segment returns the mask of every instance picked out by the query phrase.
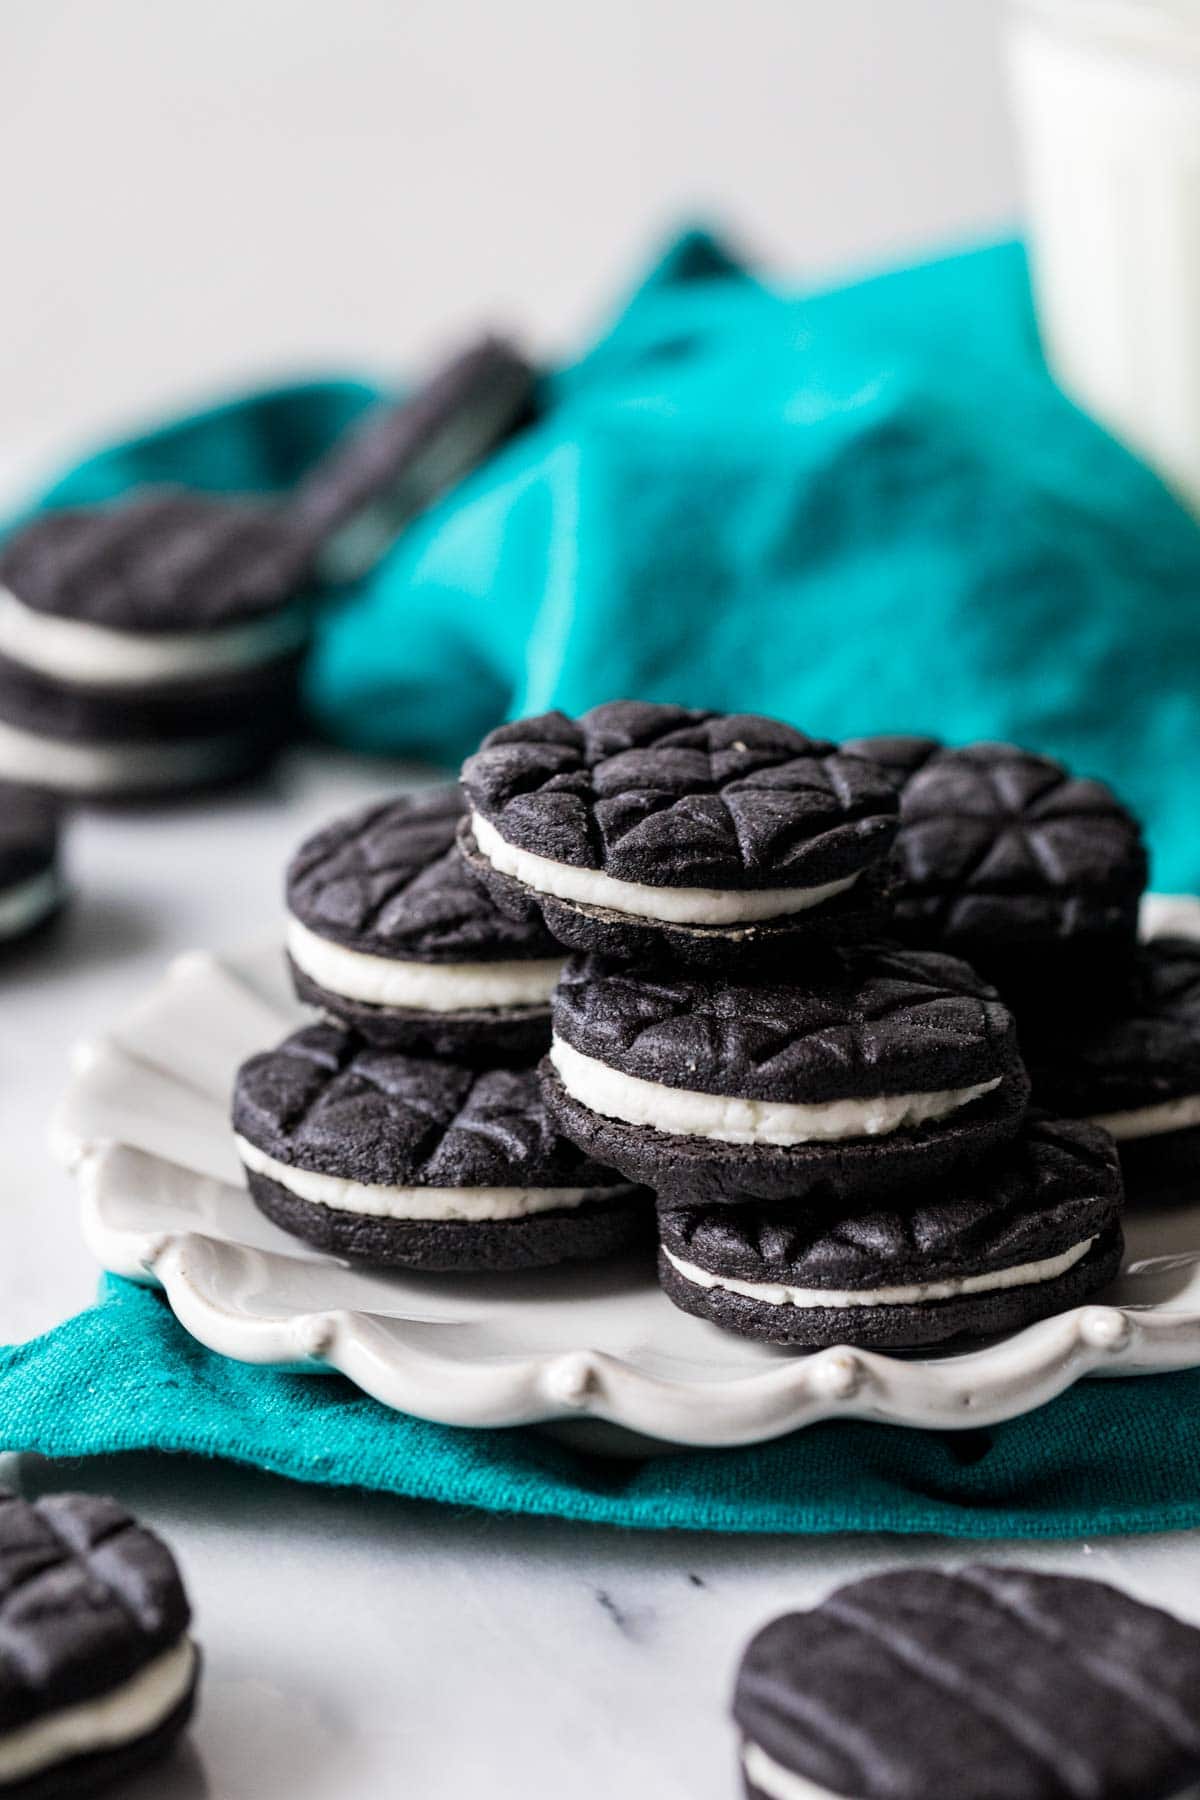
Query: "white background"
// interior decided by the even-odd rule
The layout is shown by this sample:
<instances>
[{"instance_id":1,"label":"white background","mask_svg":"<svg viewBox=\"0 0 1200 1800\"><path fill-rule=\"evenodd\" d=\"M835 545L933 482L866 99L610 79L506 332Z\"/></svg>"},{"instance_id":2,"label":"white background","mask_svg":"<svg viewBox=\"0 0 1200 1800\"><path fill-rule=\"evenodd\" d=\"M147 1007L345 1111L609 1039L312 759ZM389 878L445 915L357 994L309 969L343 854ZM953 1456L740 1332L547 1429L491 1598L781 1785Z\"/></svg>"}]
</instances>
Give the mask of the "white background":
<instances>
[{"instance_id":1,"label":"white background","mask_svg":"<svg viewBox=\"0 0 1200 1800\"><path fill-rule=\"evenodd\" d=\"M688 215L714 215L774 267L808 277L1009 225L1018 208L991 0L359 0L0 0L0 157L5 274L0 291L0 460L16 470L153 411L248 377L338 364L400 369L483 320L507 322L548 346L586 331L661 232ZM207 1661L203 1705L187 1751L139 1788L139 1800L599 1799L720 1800L736 1792L725 1700L738 1650L756 1624L864 1569L963 1553L931 1542L660 1537L482 1517L308 1489L216 1467L139 1459L15 1471L27 1486L90 1485L119 1492L177 1545L193 1592ZM388 782L389 771L310 756L255 794L169 817L79 821L68 854L78 897L61 933L5 967L0 1012L0 1339L40 1331L89 1298L95 1274L77 1234L69 1185L44 1153L45 1124L74 1039L101 1031L182 948L259 938L277 923L281 863L305 829ZM1194 1554L1174 1537L1129 1545L1023 1547L1022 1560L1103 1574L1146 1596L1197 1609Z\"/></svg>"},{"instance_id":2,"label":"white background","mask_svg":"<svg viewBox=\"0 0 1200 1800\"><path fill-rule=\"evenodd\" d=\"M406 367L481 321L508 323L542 344L582 334L666 229L698 213L719 220L768 264L804 277L1011 224L1017 205L998 44L998 0L360 0L1 0L0 160L5 274L0 293L0 438L48 451L243 377L320 366Z\"/></svg>"}]
</instances>

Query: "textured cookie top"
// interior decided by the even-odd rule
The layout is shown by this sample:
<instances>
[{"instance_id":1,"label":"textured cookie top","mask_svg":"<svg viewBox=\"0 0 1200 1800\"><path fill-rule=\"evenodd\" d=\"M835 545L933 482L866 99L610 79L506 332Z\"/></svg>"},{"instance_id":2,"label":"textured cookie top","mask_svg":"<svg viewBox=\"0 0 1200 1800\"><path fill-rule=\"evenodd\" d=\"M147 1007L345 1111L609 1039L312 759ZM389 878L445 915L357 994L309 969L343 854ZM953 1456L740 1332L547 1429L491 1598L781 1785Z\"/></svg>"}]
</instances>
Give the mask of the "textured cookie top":
<instances>
[{"instance_id":1,"label":"textured cookie top","mask_svg":"<svg viewBox=\"0 0 1200 1800\"><path fill-rule=\"evenodd\" d=\"M327 1022L298 1031L276 1049L250 1058L238 1072L232 1120L236 1131L273 1159L299 1168L373 1184L430 1187L601 1187L619 1183L620 1176L589 1161L555 1132L543 1107L534 1070L480 1070L366 1047L349 1029Z\"/></svg>"},{"instance_id":2,"label":"textured cookie top","mask_svg":"<svg viewBox=\"0 0 1200 1800\"><path fill-rule=\"evenodd\" d=\"M255 620L293 600L303 585L308 556L281 513L262 503L171 488L138 490L128 498L108 505L51 512L32 519L0 548L0 584L35 611L118 630L157 634L202 631Z\"/></svg>"},{"instance_id":3,"label":"textured cookie top","mask_svg":"<svg viewBox=\"0 0 1200 1800\"><path fill-rule=\"evenodd\" d=\"M11 885L40 873L54 862L57 848L59 813L54 801L47 794L14 783L0 782L0 887Z\"/></svg>"},{"instance_id":4,"label":"textured cookie top","mask_svg":"<svg viewBox=\"0 0 1200 1800\"><path fill-rule=\"evenodd\" d=\"M838 1795L861 1800L915 1800L969 1795L971 1800L1166 1800L1200 1774L1200 1632L1102 1583L1011 1568L970 1567L953 1574L924 1569L898 1570L844 1586L812 1611L780 1616L756 1635L745 1652L734 1695L734 1717L745 1738L783 1767Z\"/></svg>"},{"instance_id":5,"label":"textured cookie top","mask_svg":"<svg viewBox=\"0 0 1200 1800\"><path fill-rule=\"evenodd\" d=\"M1021 1013L1021 1039L1040 1103L1073 1114L1103 1113L1147 1106L1200 1093L1200 941L1164 938L1139 947L1129 982L1109 995L1111 1010L1098 1015L1055 1009Z\"/></svg>"},{"instance_id":6,"label":"textured cookie top","mask_svg":"<svg viewBox=\"0 0 1200 1800\"><path fill-rule=\"evenodd\" d=\"M943 1184L935 1198L896 1210L864 1210L848 1215L816 1193L803 1202L757 1207L706 1205L674 1207L660 1214L661 1242L677 1257L713 1272L746 1280L808 1288L854 1289L943 1280L1016 1266L1053 1256L1113 1228L1119 1215L1123 1189L1116 1149L1108 1135L1088 1123L1034 1116L1018 1140L981 1171L973 1170Z\"/></svg>"},{"instance_id":7,"label":"textured cookie top","mask_svg":"<svg viewBox=\"0 0 1200 1800\"><path fill-rule=\"evenodd\" d=\"M825 952L818 973L786 984L764 980L720 981L625 967L597 958L574 958L568 963L553 1002L553 1031L576 1050L627 1074L677 1088L755 1099L817 1103L841 1098L931 1092L969 1087L1003 1075L1017 1064L1016 1035L1012 1017L993 990L965 964L937 953L875 946Z\"/></svg>"},{"instance_id":8,"label":"textured cookie top","mask_svg":"<svg viewBox=\"0 0 1200 1800\"><path fill-rule=\"evenodd\" d=\"M430 962L518 960L558 956L562 950L539 923L517 923L502 915L466 873L453 839L464 808L458 788L443 787L367 807L337 820L304 841L287 872L287 904L292 914L317 935L369 954Z\"/></svg>"},{"instance_id":9,"label":"textured cookie top","mask_svg":"<svg viewBox=\"0 0 1200 1800\"><path fill-rule=\"evenodd\" d=\"M884 856L895 834L897 802L894 786L882 769L772 719L746 714L724 714L636 702L612 702L572 719L555 711L497 728L463 767L463 780L470 803L513 846L542 857L645 885L742 889L815 886L852 876Z\"/></svg>"},{"instance_id":10,"label":"textured cookie top","mask_svg":"<svg viewBox=\"0 0 1200 1800\"><path fill-rule=\"evenodd\" d=\"M954 750L939 748L933 739L856 739L855 751L880 760L901 782L901 823L894 854L899 876L896 898L897 918L905 927L965 953L974 941L1021 946L1093 935L1132 934L1136 902L1147 880L1147 857L1136 821L1101 781L1075 778L1056 761L1006 744L981 743Z\"/></svg>"},{"instance_id":11,"label":"textured cookie top","mask_svg":"<svg viewBox=\"0 0 1200 1800\"><path fill-rule=\"evenodd\" d=\"M174 1559L164 1543L138 1523L113 1499L81 1494L60 1494L30 1502L0 1489L0 1730L10 1730L55 1710L112 1690L180 1639L190 1622L189 1606Z\"/></svg>"}]
</instances>

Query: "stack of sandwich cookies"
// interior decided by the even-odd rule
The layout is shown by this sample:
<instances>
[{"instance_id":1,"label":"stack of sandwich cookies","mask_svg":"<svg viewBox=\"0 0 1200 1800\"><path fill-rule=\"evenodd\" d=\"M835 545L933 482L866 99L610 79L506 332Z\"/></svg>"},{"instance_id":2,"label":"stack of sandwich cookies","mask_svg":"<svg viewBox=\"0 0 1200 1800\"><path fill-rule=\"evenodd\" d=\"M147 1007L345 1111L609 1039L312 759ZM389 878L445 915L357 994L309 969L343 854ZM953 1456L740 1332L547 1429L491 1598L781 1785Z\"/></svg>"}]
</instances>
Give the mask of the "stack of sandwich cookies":
<instances>
[{"instance_id":1,"label":"stack of sandwich cookies","mask_svg":"<svg viewBox=\"0 0 1200 1800\"><path fill-rule=\"evenodd\" d=\"M537 915L566 947L624 958L664 958L711 967L791 957L803 943L863 932L881 916L884 864L896 830L897 798L886 772L774 720L631 702L613 702L571 719L557 711L498 728L465 763L462 778L470 809L459 838L468 867L502 909L519 919Z\"/></svg>"},{"instance_id":2,"label":"stack of sandwich cookies","mask_svg":"<svg viewBox=\"0 0 1200 1800\"><path fill-rule=\"evenodd\" d=\"M880 1202L985 1158L1018 1131L1029 1094L1012 1018L995 993L970 968L950 957L884 946L830 947L790 981L684 974L590 957L569 961L553 1003L553 1044L542 1070L547 1106L563 1131L591 1154L656 1189L662 1204L796 1202L816 1193L847 1206Z\"/></svg>"},{"instance_id":3,"label":"stack of sandwich cookies","mask_svg":"<svg viewBox=\"0 0 1200 1800\"><path fill-rule=\"evenodd\" d=\"M454 843L463 808L457 788L439 788L374 805L336 821L304 842L287 874L287 944L294 982L300 998L352 1026L370 1043L422 1054L497 1062L536 1059L550 1043L550 998L563 963L563 952L538 921L518 923L503 915L467 875Z\"/></svg>"},{"instance_id":4,"label":"stack of sandwich cookies","mask_svg":"<svg viewBox=\"0 0 1200 1800\"><path fill-rule=\"evenodd\" d=\"M517 1270L607 1255L646 1241L653 1228L649 1194L593 1161L556 1133L542 1102L533 1069L479 1068L373 1048L348 1028L331 1022L309 1027L243 1065L237 1077L232 1120L251 1193L261 1210L284 1229L325 1251L377 1264L431 1271Z\"/></svg>"},{"instance_id":5,"label":"stack of sandwich cookies","mask_svg":"<svg viewBox=\"0 0 1200 1800\"><path fill-rule=\"evenodd\" d=\"M296 526L314 548L322 579L341 583L362 577L385 553L406 523L469 473L533 415L536 373L518 351L502 340L487 337L456 355L402 403L376 406L309 473L296 489L289 507Z\"/></svg>"},{"instance_id":6,"label":"stack of sandwich cookies","mask_svg":"<svg viewBox=\"0 0 1200 1800\"><path fill-rule=\"evenodd\" d=\"M733 1700L745 1793L749 1800L1076 1800L1162 1800L1191 1792L1200 1775L1200 1631L1099 1581L979 1565L953 1573L913 1568L873 1576L839 1589L812 1611L780 1616L756 1634L743 1655Z\"/></svg>"},{"instance_id":7,"label":"stack of sandwich cookies","mask_svg":"<svg viewBox=\"0 0 1200 1800\"><path fill-rule=\"evenodd\" d=\"M1115 1147L1106 1133L1086 1123L1032 1115L1017 1139L984 1169L960 1170L941 1180L925 1199L901 1197L890 1207L884 1190L877 1205L851 1211L821 1195L758 1207L710 1203L660 1208L660 1278L666 1294L682 1309L745 1336L810 1348L842 1343L882 1349L935 1344L963 1336L980 1337L1010 1331L1076 1305L1115 1277L1120 1266L1122 1185Z\"/></svg>"},{"instance_id":8,"label":"stack of sandwich cookies","mask_svg":"<svg viewBox=\"0 0 1200 1800\"><path fill-rule=\"evenodd\" d=\"M1160 937L1139 947L1130 976L1105 988L1106 1008L1079 1013L1052 1006L1025 1011L1021 1021L1022 1042L1038 1103L1069 1116L1091 1118L1117 1139L1129 1199L1150 1202L1195 1198L1200 1171L1200 940Z\"/></svg>"},{"instance_id":9,"label":"stack of sandwich cookies","mask_svg":"<svg viewBox=\"0 0 1200 1800\"><path fill-rule=\"evenodd\" d=\"M1059 763L1006 744L983 743L947 750L931 738L870 738L851 741L845 748L890 771L900 788L900 827L895 846L894 931L907 942L960 955L987 974L1010 997L1034 994L1045 985L1077 991L1098 976L1109 981L1117 964L1131 955L1136 939L1138 903L1147 881L1147 857L1137 822L1102 782L1076 778Z\"/></svg>"},{"instance_id":10,"label":"stack of sandwich cookies","mask_svg":"<svg viewBox=\"0 0 1200 1800\"><path fill-rule=\"evenodd\" d=\"M59 808L52 798L43 791L0 781L0 949L29 936L57 915L65 898L65 885L59 865Z\"/></svg>"},{"instance_id":11,"label":"stack of sandwich cookies","mask_svg":"<svg viewBox=\"0 0 1200 1800\"><path fill-rule=\"evenodd\" d=\"M0 1499L0 1793L14 1800L44 1800L119 1788L168 1751L189 1721L195 1698L201 1658L189 1635L190 1607L174 1561L167 1547L112 1500L89 1495L56 1494L31 1503L5 1491Z\"/></svg>"},{"instance_id":12,"label":"stack of sandwich cookies","mask_svg":"<svg viewBox=\"0 0 1200 1800\"><path fill-rule=\"evenodd\" d=\"M294 730L300 658L308 636L308 552L281 512L265 504L157 488L105 506L44 514L14 533L0 554L0 776L87 798L138 798L201 789L250 774L264 765Z\"/></svg>"}]
</instances>

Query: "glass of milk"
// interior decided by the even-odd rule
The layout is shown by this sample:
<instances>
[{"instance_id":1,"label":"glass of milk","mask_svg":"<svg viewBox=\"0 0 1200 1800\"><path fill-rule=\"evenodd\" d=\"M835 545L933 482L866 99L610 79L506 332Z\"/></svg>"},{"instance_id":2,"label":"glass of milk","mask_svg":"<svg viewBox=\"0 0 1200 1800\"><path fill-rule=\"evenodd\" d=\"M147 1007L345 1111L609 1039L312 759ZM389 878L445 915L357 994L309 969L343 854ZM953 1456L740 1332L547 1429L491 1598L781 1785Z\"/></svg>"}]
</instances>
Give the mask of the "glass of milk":
<instances>
[{"instance_id":1,"label":"glass of milk","mask_svg":"<svg viewBox=\"0 0 1200 1800\"><path fill-rule=\"evenodd\" d=\"M1030 200L1030 243L1039 315L1047 357L1060 383L1080 404L1158 468L1193 506L1200 511L1200 0L1013 0L1010 12L1010 56Z\"/></svg>"}]
</instances>

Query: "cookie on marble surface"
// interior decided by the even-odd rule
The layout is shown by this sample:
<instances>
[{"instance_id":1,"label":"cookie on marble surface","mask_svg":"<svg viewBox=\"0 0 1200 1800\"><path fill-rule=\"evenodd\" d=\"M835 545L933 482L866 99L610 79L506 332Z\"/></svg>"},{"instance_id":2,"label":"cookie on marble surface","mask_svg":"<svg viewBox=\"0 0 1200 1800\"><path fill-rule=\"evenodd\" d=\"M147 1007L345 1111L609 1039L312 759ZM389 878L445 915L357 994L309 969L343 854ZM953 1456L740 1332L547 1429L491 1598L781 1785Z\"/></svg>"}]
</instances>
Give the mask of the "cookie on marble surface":
<instances>
[{"instance_id":1,"label":"cookie on marble surface","mask_svg":"<svg viewBox=\"0 0 1200 1800\"><path fill-rule=\"evenodd\" d=\"M426 382L400 403L375 406L324 456L297 487L290 508L292 518L314 548L323 578L338 583L360 578L381 558L407 522L468 474L534 415L536 372L515 347L501 339L486 336L445 362Z\"/></svg>"},{"instance_id":2,"label":"cookie on marble surface","mask_svg":"<svg viewBox=\"0 0 1200 1800\"><path fill-rule=\"evenodd\" d=\"M880 921L882 869L896 830L897 800L892 780L868 762L772 719L636 702L612 702L571 719L556 711L503 726L489 734L462 770L471 814L459 837L468 865L499 905L519 917L539 912L552 934L570 948L626 957L670 956L700 965L791 955L809 938L859 933Z\"/></svg>"},{"instance_id":3,"label":"cookie on marble surface","mask_svg":"<svg viewBox=\"0 0 1200 1800\"><path fill-rule=\"evenodd\" d=\"M879 1349L906 1348L1004 1333L1077 1305L1115 1278L1121 1260L1121 1178L1115 1147L1105 1132L1086 1123L1031 1115L1020 1136L983 1166L943 1178L935 1191L895 1210L863 1199L861 1211L849 1213L820 1196L759 1207L684 1204L659 1208L660 1282L679 1308L745 1337L809 1348L845 1343Z\"/></svg>"},{"instance_id":4,"label":"cookie on marble surface","mask_svg":"<svg viewBox=\"0 0 1200 1800\"><path fill-rule=\"evenodd\" d=\"M0 781L0 947L26 937L56 915L65 900L65 886L59 864L59 809L50 797L35 789Z\"/></svg>"},{"instance_id":5,"label":"cookie on marble surface","mask_svg":"<svg viewBox=\"0 0 1200 1800\"><path fill-rule=\"evenodd\" d=\"M803 981L724 980L582 957L569 960L553 1001L553 1048L541 1067L546 1102L560 1129L590 1154L673 1200L712 1202L783 1200L819 1191L850 1201L896 1196L987 1154L1016 1132L1029 1093L1012 1017L993 991L964 963L933 953L873 945L830 950Z\"/></svg>"},{"instance_id":6,"label":"cookie on marble surface","mask_svg":"<svg viewBox=\"0 0 1200 1800\"><path fill-rule=\"evenodd\" d=\"M1101 781L1076 778L1058 762L1008 744L980 743L949 750L930 738L873 737L851 741L845 748L887 768L900 784L900 827L895 846L895 928L907 941L962 956L1006 987L1035 984L1047 976L1057 985L1099 969L1106 972L1135 945L1138 902L1149 874L1146 852L1136 820Z\"/></svg>"},{"instance_id":7,"label":"cookie on marble surface","mask_svg":"<svg viewBox=\"0 0 1200 1800\"><path fill-rule=\"evenodd\" d=\"M1138 947L1128 979L1112 985L1107 1010L1028 1006L1020 1015L1020 1033L1037 1103L1069 1116L1094 1118L1118 1140L1129 1199L1147 1202L1200 1197L1200 940L1163 937Z\"/></svg>"},{"instance_id":8,"label":"cookie on marble surface","mask_svg":"<svg viewBox=\"0 0 1200 1800\"><path fill-rule=\"evenodd\" d=\"M232 1120L252 1195L262 1211L284 1229L329 1252L374 1263L433 1271L517 1270L606 1255L652 1239L652 1208L646 1191L583 1155L555 1131L540 1097L536 1075L532 1069L479 1069L372 1048L342 1025L331 1022L310 1026L243 1064L236 1081Z\"/></svg>"},{"instance_id":9,"label":"cookie on marble surface","mask_svg":"<svg viewBox=\"0 0 1200 1800\"><path fill-rule=\"evenodd\" d=\"M351 1024L370 1042L414 1053L499 1061L536 1059L550 1043L550 997L562 966L564 952L538 921L517 923L501 913L467 875L454 842L464 805L457 787L441 787L375 804L337 820L305 840L287 873L287 945L298 997Z\"/></svg>"},{"instance_id":10,"label":"cookie on marble surface","mask_svg":"<svg viewBox=\"0 0 1200 1800\"><path fill-rule=\"evenodd\" d=\"M301 655L309 632L309 553L277 507L260 502L156 487L108 504L41 514L14 533L0 552L0 776L83 796L138 796L200 788L247 774L261 766L294 730Z\"/></svg>"},{"instance_id":11,"label":"cookie on marble surface","mask_svg":"<svg viewBox=\"0 0 1200 1800\"><path fill-rule=\"evenodd\" d=\"M166 1752L186 1725L194 1705L200 1658L189 1635L190 1609L175 1561L166 1545L111 1499L83 1494L56 1494L32 1502L0 1490L0 1793L15 1800L42 1800L114 1789Z\"/></svg>"},{"instance_id":12,"label":"cookie on marble surface","mask_svg":"<svg viewBox=\"0 0 1200 1800\"><path fill-rule=\"evenodd\" d=\"M756 1634L743 1655L733 1699L745 1791L750 1800L820 1800L1083 1800L1169 1800L1200 1780L1200 1632L1169 1614L1097 1581L1007 1567L969 1566L953 1573L915 1566L865 1578L840 1588L811 1611L781 1615Z\"/></svg>"}]
</instances>

